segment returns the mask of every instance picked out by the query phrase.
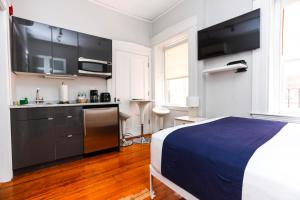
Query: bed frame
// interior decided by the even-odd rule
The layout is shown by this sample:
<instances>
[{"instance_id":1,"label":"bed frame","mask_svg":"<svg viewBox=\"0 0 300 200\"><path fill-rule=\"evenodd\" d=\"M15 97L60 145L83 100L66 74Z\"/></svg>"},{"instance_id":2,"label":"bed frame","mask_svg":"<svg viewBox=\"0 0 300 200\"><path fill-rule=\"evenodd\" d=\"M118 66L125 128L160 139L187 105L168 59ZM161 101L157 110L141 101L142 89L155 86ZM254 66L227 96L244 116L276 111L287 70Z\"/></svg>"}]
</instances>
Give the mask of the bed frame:
<instances>
[{"instance_id":1,"label":"bed frame","mask_svg":"<svg viewBox=\"0 0 300 200\"><path fill-rule=\"evenodd\" d=\"M156 171L154 167L150 164L149 169L150 167L150 198L153 199L154 199L156 195L155 194L153 187L153 177L154 177L160 181L172 190L185 199L190 200L199 200L199 199L195 197L191 194L185 190L175 184L163 176L162 175L162 174Z\"/></svg>"}]
</instances>

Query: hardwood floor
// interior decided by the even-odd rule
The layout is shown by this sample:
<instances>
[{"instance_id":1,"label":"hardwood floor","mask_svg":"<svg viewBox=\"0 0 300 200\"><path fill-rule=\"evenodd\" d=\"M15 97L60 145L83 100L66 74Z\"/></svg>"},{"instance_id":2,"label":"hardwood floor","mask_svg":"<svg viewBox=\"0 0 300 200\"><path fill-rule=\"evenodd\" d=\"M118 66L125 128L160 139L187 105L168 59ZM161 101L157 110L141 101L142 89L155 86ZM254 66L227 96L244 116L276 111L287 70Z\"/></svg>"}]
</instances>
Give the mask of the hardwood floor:
<instances>
[{"instance_id":1,"label":"hardwood floor","mask_svg":"<svg viewBox=\"0 0 300 200\"><path fill-rule=\"evenodd\" d=\"M149 175L150 149L150 145L134 145L126 148L122 148L120 152L114 152L83 159L54 166L16 176L12 182L0 184L0 200L49 199L66 199L70 200L75 199L117 199L141 192L144 188L149 188ZM157 196L156 199L173 200L179 199L173 192L157 180L154 180L154 185Z\"/></svg>"}]
</instances>

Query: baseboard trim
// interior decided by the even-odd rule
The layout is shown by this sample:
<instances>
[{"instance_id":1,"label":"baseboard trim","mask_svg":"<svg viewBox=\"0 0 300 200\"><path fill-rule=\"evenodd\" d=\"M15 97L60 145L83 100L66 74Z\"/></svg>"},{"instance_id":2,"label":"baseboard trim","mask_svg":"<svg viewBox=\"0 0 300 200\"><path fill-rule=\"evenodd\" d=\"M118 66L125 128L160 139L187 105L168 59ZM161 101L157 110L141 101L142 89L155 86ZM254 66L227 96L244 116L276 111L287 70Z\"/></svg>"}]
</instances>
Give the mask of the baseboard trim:
<instances>
[{"instance_id":1,"label":"baseboard trim","mask_svg":"<svg viewBox=\"0 0 300 200\"><path fill-rule=\"evenodd\" d=\"M129 140L135 139L140 137L140 135L136 136L132 136L124 138L126 139L130 139ZM143 135L146 137L151 137L152 135L152 133L148 133Z\"/></svg>"}]
</instances>

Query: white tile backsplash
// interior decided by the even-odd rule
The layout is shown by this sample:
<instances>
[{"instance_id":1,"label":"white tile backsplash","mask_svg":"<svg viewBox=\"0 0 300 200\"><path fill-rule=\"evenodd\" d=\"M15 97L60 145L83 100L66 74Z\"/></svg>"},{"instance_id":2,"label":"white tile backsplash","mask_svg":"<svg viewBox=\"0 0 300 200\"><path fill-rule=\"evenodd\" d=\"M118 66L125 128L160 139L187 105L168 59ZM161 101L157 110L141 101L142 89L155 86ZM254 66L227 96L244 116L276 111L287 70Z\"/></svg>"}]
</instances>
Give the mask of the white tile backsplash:
<instances>
[{"instance_id":1,"label":"white tile backsplash","mask_svg":"<svg viewBox=\"0 0 300 200\"><path fill-rule=\"evenodd\" d=\"M40 96L44 98L45 101L55 101L59 100L59 89L62 82L69 86L69 100L71 101L76 99L79 92L85 92L89 99L89 90L94 89L98 89L99 93L107 91L107 81L104 79L96 77L78 77L74 80L50 79L45 78L41 77L26 75L13 75L12 93L13 101L19 100L21 98L27 97L31 101L35 100L36 89L40 87Z\"/></svg>"}]
</instances>

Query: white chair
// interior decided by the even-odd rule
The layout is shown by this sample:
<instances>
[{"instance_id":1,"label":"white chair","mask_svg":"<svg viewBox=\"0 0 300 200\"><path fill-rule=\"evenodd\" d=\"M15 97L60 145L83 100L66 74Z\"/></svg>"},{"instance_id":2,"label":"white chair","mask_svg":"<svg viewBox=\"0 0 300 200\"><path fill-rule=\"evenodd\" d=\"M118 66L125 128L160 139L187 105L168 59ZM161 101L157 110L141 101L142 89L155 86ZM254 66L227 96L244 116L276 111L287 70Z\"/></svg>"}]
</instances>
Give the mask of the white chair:
<instances>
[{"instance_id":1,"label":"white chair","mask_svg":"<svg viewBox=\"0 0 300 200\"><path fill-rule=\"evenodd\" d=\"M151 110L156 114L159 119L159 128L161 131L164 127L163 128L164 122L164 117L170 113L170 110L168 108L162 107L156 107Z\"/></svg>"},{"instance_id":2,"label":"white chair","mask_svg":"<svg viewBox=\"0 0 300 200\"><path fill-rule=\"evenodd\" d=\"M126 122L130 117L131 116L125 113L121 112L120 113L121 129L121 139L120 146L125 147L129 146L133 144L133 142L131 141L126 140L125 137L126 135L130 135L131 134L126 134Z\"/></svg>"}]
</instances>

